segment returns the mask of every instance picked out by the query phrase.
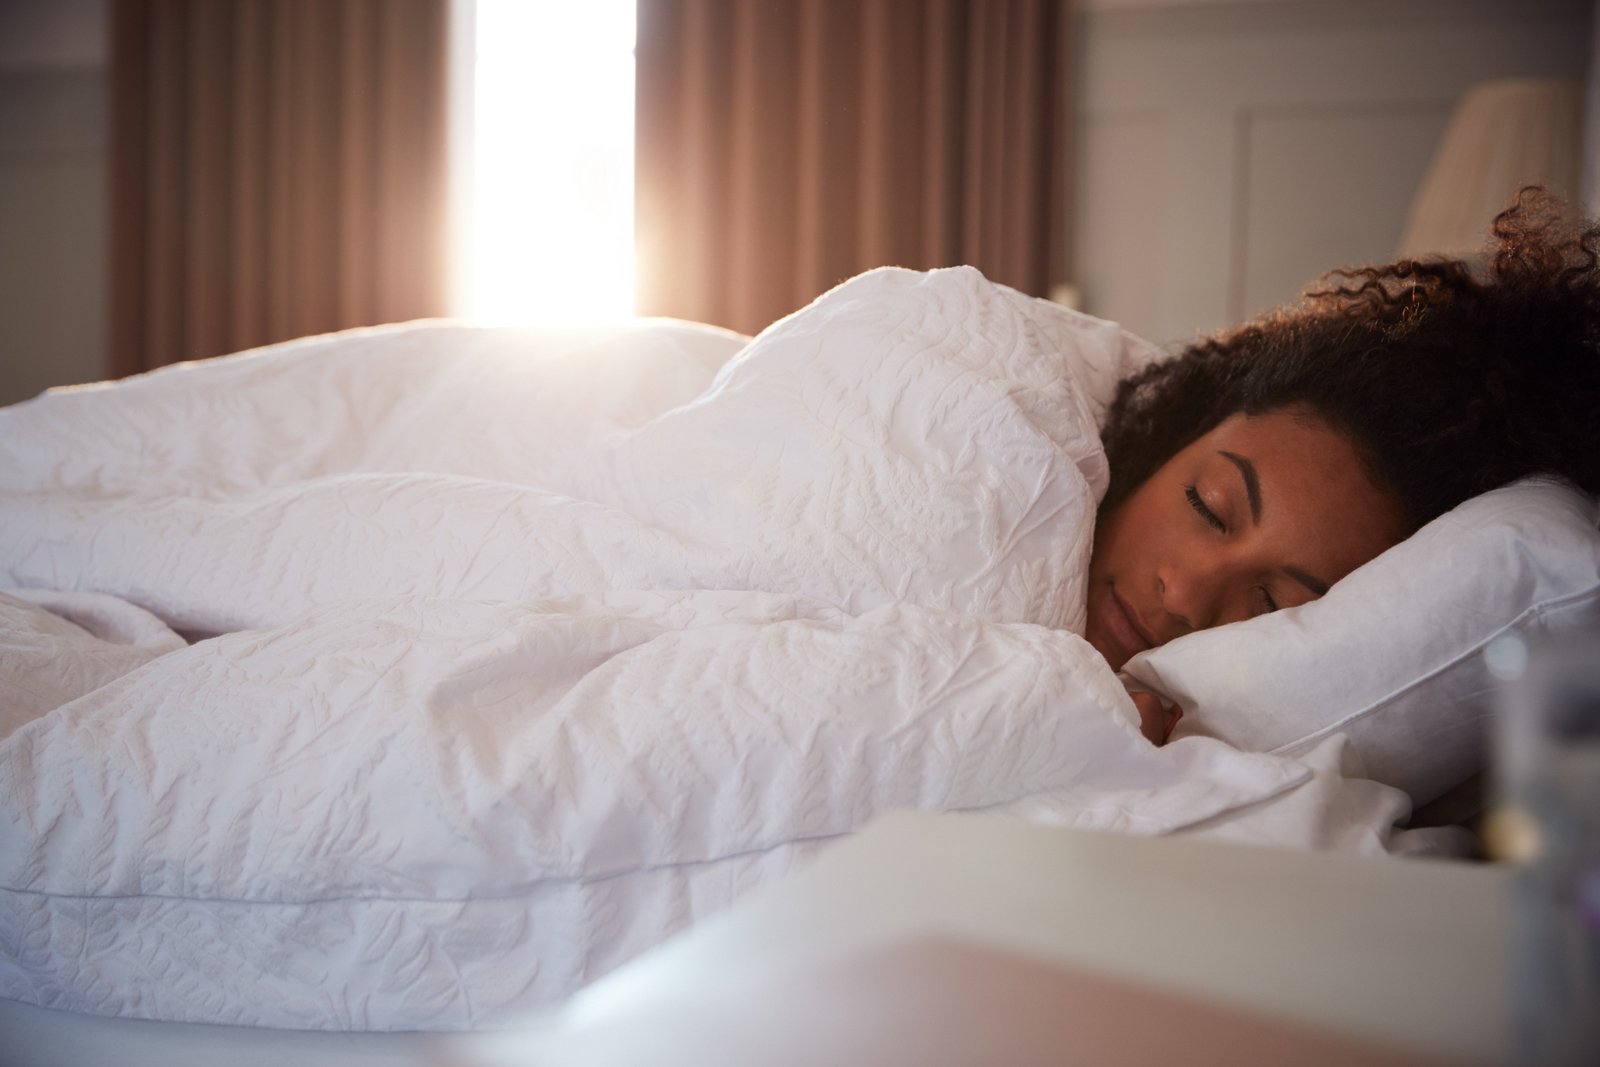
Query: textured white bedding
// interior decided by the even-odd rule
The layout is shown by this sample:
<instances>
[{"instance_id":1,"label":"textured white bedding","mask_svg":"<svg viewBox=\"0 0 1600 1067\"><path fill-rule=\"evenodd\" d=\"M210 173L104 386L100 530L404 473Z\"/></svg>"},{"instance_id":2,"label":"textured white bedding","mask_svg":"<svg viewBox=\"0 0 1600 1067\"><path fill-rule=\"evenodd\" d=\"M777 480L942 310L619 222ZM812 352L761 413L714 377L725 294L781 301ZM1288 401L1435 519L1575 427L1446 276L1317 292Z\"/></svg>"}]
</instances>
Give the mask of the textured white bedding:
<instances>
[{"instance_id":1,"label":"textured white bedding","mask_svg":"<svg viewBox=\"0 0 1600 1067\"><path fill-rule=\"evenodd\" d=\"M568 993L890 808L1001 809L1071 826L1160 833L1242 812L1315 779L1313 763L1241 753L1206 737L1152 748L1117 678L1078 635L1093 509L1106 477L1095 426L1115 378L1148 352L1120 330L954 271L880 271L855 279L745 345L741 338L683 324L645 323L603 332L541 334L422 323L316 338L103 387L50 394L0 415L0 728L0 996L54 1008L145 1018L315 1029L448 1029L487 1025Z\"/></svg>"}]
</instances>

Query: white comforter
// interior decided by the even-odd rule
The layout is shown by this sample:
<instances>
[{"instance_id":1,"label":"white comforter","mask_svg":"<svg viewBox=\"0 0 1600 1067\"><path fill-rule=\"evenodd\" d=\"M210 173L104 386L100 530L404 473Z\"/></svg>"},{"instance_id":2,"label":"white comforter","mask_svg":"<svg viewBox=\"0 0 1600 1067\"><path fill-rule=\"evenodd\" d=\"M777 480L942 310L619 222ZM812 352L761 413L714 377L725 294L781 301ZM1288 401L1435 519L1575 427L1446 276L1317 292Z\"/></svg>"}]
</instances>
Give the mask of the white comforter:
<instances>
[{"instance_id":1,"label":"white comforter","mask_svg":"<svg viewBox=\"0 0 1600 1067\"><path fill-rule=\"evenodd\" d=\"M754 341L673 322L553 335L422 323L316 338L103 387L58 392L0 412L0 864L0 995L52 1007L145 1017L309 1028L424 1029L481 1025L561 995L790 867L814 848L890 808L1005 808L1070 825L1155 833L1213 823L1312 779L1306 764L1237 752L1199 737L1158 750L1140 738L1130 700L1106 665L1079 636L1092 514L1106 475L1095 426L1114 380L1148 351L1116 328L1027 298L959 269L928 274L885 270L849 282Z\"/></svg>"}]
</instances>

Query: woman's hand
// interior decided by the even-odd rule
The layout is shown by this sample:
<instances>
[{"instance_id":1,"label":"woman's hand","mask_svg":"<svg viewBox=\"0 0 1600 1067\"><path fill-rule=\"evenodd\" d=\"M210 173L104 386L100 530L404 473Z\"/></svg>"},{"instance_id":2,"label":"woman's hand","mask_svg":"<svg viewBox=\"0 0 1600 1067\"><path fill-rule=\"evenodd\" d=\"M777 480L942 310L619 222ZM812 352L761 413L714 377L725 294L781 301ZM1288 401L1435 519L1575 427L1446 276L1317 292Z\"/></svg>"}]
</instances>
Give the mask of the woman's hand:
<instances>
[{"instance_id":1,"label":"woman's hand","mask_svg":"<svg viewBox=\"0 0 1600 1067\"><path fill-rule=\"evenodd\" d=\"M1141 734L1155 745L1161 746L1167 741L1176 725L1183 715L1182 709L1175 704L1165 705L1156 694L1147 692L1132 692L1131 696L1139 713Z\"/></svg>"}]
</instances>

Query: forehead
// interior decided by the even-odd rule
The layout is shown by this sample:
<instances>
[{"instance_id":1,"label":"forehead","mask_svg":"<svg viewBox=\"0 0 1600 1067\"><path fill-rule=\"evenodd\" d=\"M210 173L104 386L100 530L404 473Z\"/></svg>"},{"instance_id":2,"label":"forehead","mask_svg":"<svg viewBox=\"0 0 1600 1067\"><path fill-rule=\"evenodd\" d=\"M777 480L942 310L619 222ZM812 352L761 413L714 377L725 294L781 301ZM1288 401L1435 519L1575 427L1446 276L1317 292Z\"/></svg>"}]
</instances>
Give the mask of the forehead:
<instances>
[{"instance_id":1,"label":"forehead","mask_svg":"<svg viewBox=\"0 0 1600 1067\"><path fill-rule=\"evenodd\" d=\"M1276 467L1314 469L1340 481L1353 477L1368 485L1372 484L1354 446L1348 438L1311 414L1294 408L1255 415L1237 414L1225 420L1195 442L1194 449L1207 451L1250 449L1253 461Z\"/></svg>"}]
</instances>

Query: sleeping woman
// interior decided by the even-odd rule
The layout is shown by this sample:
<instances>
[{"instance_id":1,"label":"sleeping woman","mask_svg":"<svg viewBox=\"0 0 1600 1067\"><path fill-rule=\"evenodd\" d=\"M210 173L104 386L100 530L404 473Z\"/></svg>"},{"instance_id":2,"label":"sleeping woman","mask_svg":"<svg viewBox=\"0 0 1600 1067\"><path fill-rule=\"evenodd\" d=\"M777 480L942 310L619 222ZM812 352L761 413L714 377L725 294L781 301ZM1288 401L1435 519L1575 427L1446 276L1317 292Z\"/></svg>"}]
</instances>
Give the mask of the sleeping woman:
<instances>
[{"instance_id":1,"label":"sleeping woman","mask_svg":"<svg viewBox=\"0 0 1600 1067\"><path fill-rule=\"evenodd\" d=\"M1089 572L1087 638L1112 666L1181 635L1304 603L1359 566L1469 497L1537 472L1558 475L1592 494L1600 490L1600 441L1594 431L1600 400L1600 228L1569 233L1552 199L1531 189L1494 222L1495 246L1482 277L1461 261L1415 260L1339 272L1305 300L1193 346L1121 383L1103 433L1112 479L1100 507ZM1164 740L1180 714L1144 694L1137 695L1147 738Z\"/></svg>"}]
</instances>

